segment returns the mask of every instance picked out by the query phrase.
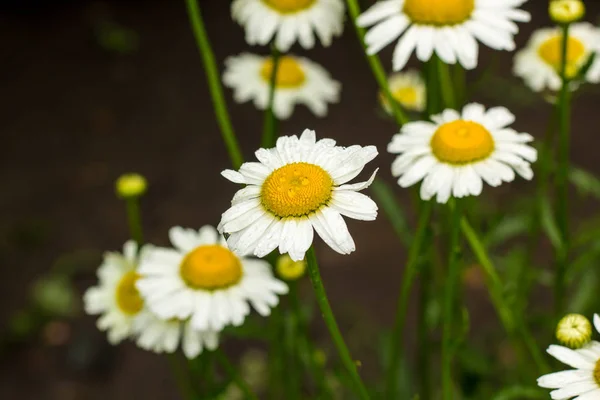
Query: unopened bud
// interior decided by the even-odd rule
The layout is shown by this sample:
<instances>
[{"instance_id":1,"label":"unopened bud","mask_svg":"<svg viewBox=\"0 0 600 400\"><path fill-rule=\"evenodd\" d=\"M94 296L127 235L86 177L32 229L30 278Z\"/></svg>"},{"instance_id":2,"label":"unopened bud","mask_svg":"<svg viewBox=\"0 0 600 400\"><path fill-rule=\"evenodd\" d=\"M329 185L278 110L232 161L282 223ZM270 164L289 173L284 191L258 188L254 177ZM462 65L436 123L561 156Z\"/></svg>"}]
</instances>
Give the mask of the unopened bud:
<instances>
[{"instance_id":1,"label":"unopened bud","mask_svg":"<svg viewBox=\"0 0 600 400\"><path fill-rule=\"evenodd\" d=\"M558 23L565 24L571 23L577 21L583 17L585 13L585 6L582 0L551 0L549 6L549 13L552 20Z\"/></svg>"},{"instance_id":2,"label":"unopened bud","mask_svg":"<svg viewBox=\"0 0 600 400\"><path fill-rule=\"evenodd\" d=\"M142 175L134 173L121 175L116 182L116 192L119 197L124 198L138 197L144 194L147 188L147 181Z\"/></svg>"},{"instance_id":3,"label":"unopened bud","mask_svg":"<svg viewBox=\"0 0 600 400\"><path fill-rule=\"evenodd\" d=\"M304 274L306 270L306 260L297 261L293 261L288 254L284 254L279 257L276 264L276 269L279 276L286 280L291 281L301 278Z\"/></svg>"},{"instance_id":4,"label":"unopened bud","mask_svg":"<svg viewBox=\"0 0 600 400\"><path fill-rule=\"evenodd\" d=\"M590 342L592 333L592 326L589 320L585 316L578 314L568 314L560 320L557 326L556 335L557 339L564 345L573 349L578 349Z\"/></svg>"}]
</instances>

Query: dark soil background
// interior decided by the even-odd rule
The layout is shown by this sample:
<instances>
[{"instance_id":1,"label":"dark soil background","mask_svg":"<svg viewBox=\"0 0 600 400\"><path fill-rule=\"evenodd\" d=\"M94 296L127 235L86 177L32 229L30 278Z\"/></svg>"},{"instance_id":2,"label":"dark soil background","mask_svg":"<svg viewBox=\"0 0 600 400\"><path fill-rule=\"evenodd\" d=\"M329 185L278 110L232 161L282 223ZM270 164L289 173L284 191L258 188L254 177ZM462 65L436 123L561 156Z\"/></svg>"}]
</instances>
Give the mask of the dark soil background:
<instances>
[{"instance_id":1,"label":"dark soil background","mask_svg":"<svg viewBox=\"0 0 600 400\"><path fill-rule=\"evenodd\" d=\"M119 249L128 236L123 204L114 197L114 180L124 172L137 171L147 176L151 187L142 202L147 241L166 245L168 228L176 224L195 228L207 223L215 226L237 188L218 174L230 165L215 121L201 61L187 19L183 1L70 1L16 0L0 2L0 274L0 329L6 329L12 312L27 305L31 283L67 257L87 267L77 282L80 293L94 282L94 269L104 249ZM0 399L175 399L175 390L165 360L124 343L115 350L104 343L104 335L96 331L92 316L65 321L67 339L54 346L42 337L26 345L4 349L0 356ZM375 223L348 223L357 244L356 254L341 257L317 241L324 278L345 333L359 326L374 338L380 326L390 326L405 254L383 215ZM395 129L394 123L378 116L376 87L350 24L341 39L335 40L331 48L292 49L323 64L343 86L341 103L331 106L327 119L317 119L301 106L290 120L281 124L283 134L299 134L305 127L316 129L318 137L333 137L341 144L376 144L382 154L367 170L381 166L380 176L392 183L389 170L390 157L384 149ZM575 163L598 174L598 95L590 92L577 99L574 115L573 156ZM200 0L218 62L243 51L267 52L265 48L248 48L241 28L230 20L228 0ZM511 96L517 105L504 104L517 113L516 129L542 137L551 107L542 102L530 102L501 85L484 87L475 96L490 107ZM229 100L232 117L246 157L250 159L260 140L262 116L251 104L236 106ZM533 22L522 26L517 42L522 46L534 28L548 24L545 0L530 0L526 6L533 14ZM107 23L135 32L131 50L104 43L101 35ZM486 188L486 196L505 199L532 190L533 184L521 182L498 190ZM510 79L511 53L497 54L497 69ZM490 320L488 304L478 301L473 319ZM357 359L373 360L372 347L359 345L354 355ZM588 20L595 20L600 11L598 2L588 1ZM482 46L481 67L491 62L493 52ZM385 66L391 67L391 47L381 55ZM396 191L411 216L407 192ZM483 67L468 76L473 83ZM414 342L409 323L408 343Z\"/></svg>"}]
</instances>

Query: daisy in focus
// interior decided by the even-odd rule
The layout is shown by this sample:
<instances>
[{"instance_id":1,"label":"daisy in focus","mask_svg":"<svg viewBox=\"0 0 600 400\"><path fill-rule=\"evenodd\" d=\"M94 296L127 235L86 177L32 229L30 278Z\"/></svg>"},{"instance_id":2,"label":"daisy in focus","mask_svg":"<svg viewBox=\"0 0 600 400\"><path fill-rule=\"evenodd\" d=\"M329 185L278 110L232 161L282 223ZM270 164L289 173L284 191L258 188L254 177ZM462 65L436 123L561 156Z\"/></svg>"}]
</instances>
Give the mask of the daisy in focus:
<instances>
[{"instance_id":1,"label":"daisy in focus","mask_svg":"<svg viewBox=\"0 0 600 400\"><path fill-rule=\"evenodd\" d=\"M392 175L399 178L397 183L402 187L409 187L422 180L420 194L422 199L428 200L435 196L439 203L446 203L450 196L458 198L481 194L484 181L491 186L498 186L503 182L511 182L515 177L515 171L528 181L534 176L530 164L537 160L537 151L527 144L534 139L531 135L517 132L507 126L514 122L514 115L503 107L497 107L486 110L482 105L473 103L465 106L462 113L448 109L441 114L431 117L433 122L422 121L405 124L388 146L388 151L399 155L392 164Z\"/></svg>"},{"instance_id":2,"label":"daisy in focus","mask_svg":"<svg viewBox=\"0 0 600 400\"><path fill-rule=\"evenodd\" d=\"M315 46L315 33L323 46L330 46L333 36L338 36L342 34L345 14L345 8L342 0L234 0L231 7L232 18L245 28L246 42L251 45L266 45L273 40L278 50L285 52L297 41L304 48L309 49Z\"/></svg>"},{"instance_id":3,"label":"daisy in focus","mask_svg":"<svg viewBox=\"0 0 600 400\"><path fill-rule=\"evenodd\" d=\"M426 105L426 88L425 83L418 71L414 70L408 70L410 71L395 73L388 78L388 86L392 96L397 103L406 110L420 112L424 110ZM380 100L387 113L391 114L392 110L384 94L380 92Z\"/></svg>"},{"instance_id":4,"label":"daisy in focus","mask_svg":"<svg viewBox=\"0 0 600 400\"><path fill-rule=\"evenodd\" d=\"M327 114L327 104L339 102L340 83L332 79L328 72L321 66L305 58L286 55L280 57L276 75L273 111L278 119L286 119L290 117L296 104L304 104L316 115L322 117ZM235 102L241 103L252 100L257 108L263 110L268 107L271 76L273 71L273 58L245 53L238 56L230 57L226 60L226 67L223 77L224 84L233 89Z\"/></svg>"},{"instance_id":5,"label":"daisy in focus","mask_svg":"<svg viewBox=\"0 0 600 400\"><path fill-rule=\"evenodd\" d=\"M519 30L515 22L526 22L530 20L530 14L517 8L528 0L383 0L375 4L358 17L357 24L363 27L373 26L364 37L368 55L375 54L392 42L399 38L393 54L393 70L398 71L403 69L414 49L419 60L424 62L430 60L434 51L445 64L454 64L458 61L465 69L474 69L478 64L478 40L496 50L514 50L515 46L513 37Z\"/></svg>"},{"instance_id":6,"label":"daisy in focus","mask_svg":"<svg viewBox=\"0 0 600 400\"><path fill-rule=\"evenodd\" d=\"M548 374L538 378L538 386L545 388L554 389L550 394L552 399L561 400L574 398L577 400L595 400L600 399L600 343L596 341L592 341L580 349L571 349L567 347L552 345L546 351L558 360L570 366L575 369ZM596 314L594 317L594 324L597 330L600 331L600 317Z\"/></svg>"},{"instance_id":7,"label":"daisy in focus","mask_svg":"<svg viewBox=\"0 0 600 400\"><path fill-rule=\"evenodd\" d=\"M218 228L220 232L230 234L227 240L230 248L238 254L252 254L262 258L277 248L281 254L288 253L292 260L300 262L313 242L314 230L334 250L341 254L349 254L355 250L355 244L342 216L360 220L371 221L377 217L377 206L368 196L358 193L372 184L376 171L367 182L349 184L378 153L374 146L363 147L355 145L346 148L335 145L335 141L331 139L316 140L315 131L305 130L301 136L286 136L278 138L275 149L258 149L255 154L259 162L248 162L243 164L239 171L226 170L221 173L228 180L246 186L235 194L231 207L223 215Z\"/></svg>"},{"instance_id":8,"label":"daisy in focus","mask_svg":"<svg viewBox=\"0 0 600 400\"><path fill-rule=\"evenodd\" d=\"M278 295L287 293L287 286L273 276L270 266L266 261L239 257L229 250L225 241L212 226L204 226L198 231L176 227L170 229L169 238L175 248L153 247L142 260L139 270L142 277L137 281L136 286L144 298L150 310L162 319L189 319L190 327L198 331L221 331L226 325L240 326L249 313L251 304L263 317L269 315L272 308L278 304Z\"/></svg>"},{"instance_id":9,"label":"daisy in focus","mask_svg":"<svg viewBox=\"0 0 600 400\"><path fill-rule=\"evenodd\" d=\"M540 29L534 32L527 45L515 55L514 64L514 74L524 79L527 85L536 92L540 92L546 89L553 91L559 91L562 85L560 74L562 55L562 32L560 27ZM567 49L567 59L566 74L568 78L575 78L580 70L589 60L592 55L600 52L600 30L589 23L578 23L570 25ZM589 69L583 78L588 83L600 83L600 58L596 56Z\"/></svg>"}]
</instances>

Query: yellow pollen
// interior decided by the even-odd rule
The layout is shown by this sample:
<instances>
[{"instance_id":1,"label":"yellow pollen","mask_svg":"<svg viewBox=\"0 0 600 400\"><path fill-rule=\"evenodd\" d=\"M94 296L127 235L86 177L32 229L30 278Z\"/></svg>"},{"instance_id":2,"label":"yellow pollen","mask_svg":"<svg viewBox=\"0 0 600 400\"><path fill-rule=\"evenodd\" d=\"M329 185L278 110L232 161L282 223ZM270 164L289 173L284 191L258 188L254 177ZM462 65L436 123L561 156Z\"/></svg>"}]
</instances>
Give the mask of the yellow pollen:
<instances>
[{"instance_id":1,"label":"yellow pollen","mask_svg":"<svg viewBox=\"0 0 600 400\"><path fill-rule=\"evenodd\" d=\"M316 0L262 0L268 6L282 14L287 14L294 13L310 8Z\"/></svg>"},{"instance_id":2,"label":"yellow pollen","mask_svg":"<svg viewBox=\"0 0 600 400\"><path fill-rule=\"evenodd\" d=\"M238 258L228 249L219 245L205 245L198 247L186 255L180 266L180 274L185 283L190 287L195 289L212 290L227 288L239 282L243 274L241 264Z\"/></svg>"},{"instance_id":3,"label":"yellow pollen","mask_svg":"<svg viewBox=\"0 0 600 400\"><path fill-rule=\"evenodd\" d=\"M293 57L287 56L282 56L279 61L276 76L276 87L281 88L293 88L301 86L305 80L305 75L300 64ZM260 71L261 76L265 81L270 82L273 71L273 62L272 58L268 58L263 64Z\"/></svg>"},{"instance_id":4,"label":"yellow pollen","mask_svg":"<svg viewBox=\"0 0 600 400\"><path fill-rule=\"evenodd\" d=\"M597 385L600 386L600 359L596 362L595 367L593 373L594 379Z\"/></svg>"},{"instance_id":5,"label":"yellow pollen","mask_svg":"<svg viewBox=\"0 0 600 400\"><path fill-rule=\"evenodd\" d=\"M143 308L143 301L135 285L136 281L141 277L135 271L129 271L122 277L117 285L115 296L117 305L122 312L129 315L135 315Z\"/></svg>"},{"instance_id":6,"label":"yellow pollen","mask_svg":"<svg viewBox=\"0 0 600 400\"><path fill-rule=\"evenodd\" d=\"M403 7L403 11L413 23L417 24L442 26L447 25L454 25L462 23L469 19L475 7L475 0L406 0Z\"/></svg>"},{"instance_id":7,"label":"yellow pollen","mask_svg":"<svg viewBox=\"0 0 600 400\"><path fill-rule=\"evenodd\" d=\"M548 64L558 71L560 70L562 55L562 35L555 35L542 43L538 49L539 56ZM568 38L567 53L567 70L571 70L571 74L578 69L585 59L586 49L584 44L576 38L571 36Z\"/></svg>"},{"instance_id":8,"label":"yellow pollen","mask_svg":"<svg viewBox=\"0 0 600 400\"><path fill-rule=\"evenodd\" d=\"M274 171L266 178L261 191L261 199L263 207L271 213L280 218L305 216L317 210L323 205L330 201L333 187L333 181L329 174L321 167L310 163L300 162L286 165Z\"/></svg>"},{"instance_id":9,"label":"yellow pollen","mask_svg":"<svg viewBox=\"0 0 600 400\"><path fill-rule=\"evenodd\" d=\"M493 151L495 147L493 138L488 130L480 124L472 121L457 120L440 126L434 134L430 143L432 151L436 158L442 162L453 164L464 164L473 162L487 158Z\"/></svg>"}]
</instances>

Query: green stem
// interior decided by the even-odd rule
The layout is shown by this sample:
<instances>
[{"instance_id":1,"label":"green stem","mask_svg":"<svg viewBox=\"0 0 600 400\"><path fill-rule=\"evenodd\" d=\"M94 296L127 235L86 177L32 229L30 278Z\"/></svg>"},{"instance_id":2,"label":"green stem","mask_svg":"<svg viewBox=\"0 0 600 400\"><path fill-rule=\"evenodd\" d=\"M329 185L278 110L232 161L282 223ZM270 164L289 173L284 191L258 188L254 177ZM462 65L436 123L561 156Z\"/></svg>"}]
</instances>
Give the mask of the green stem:
<instances>
[{"instance_id":1,"label":"green stem","mask_svg":"<svg viewBox=\"0 0 600 400\"><path fill-rule=\"evenodd\" d=\"M456 109L456 102L452 80L450 72L449 66L442 61L439 57L435 56L436 61L436 65L439 76L440 86L440 90L443 101L445 108Z\"/></svg>"},{"instance_id":2,"label":"green stem","mask_svg":"<svg viewBox=\"0 0 600 400\"><path fill-rule=\"evenodd\" d=\"M385 73L378 55L367 55L364 39L365 35L365 29L357 25L356 21L360 13L360 8L357 0L346 0L349 12L361 44L365 53L368 62L375 78L381 90L392 110L393 115L398 125L401 126L410 121L407 116L393 97L389 89L386 73Z\"/></svg>"},{"instance_id":3,"label":"green stem","mask_svg":"<svg viewBox=\"0 0 600 400\"><path fill-rule=\"evenodd\" d=\"M276 93L276 85L277 71L279 67L280 59L280 54L275 45L273 43L271 51L272 70L270 79L269 90L268 106L265 112L264 117L263 134L261 142L263 148L271 148L275 146L276 136L276 130L277 120L274 114L273 109L274 100Z\"/></svg>"},{"instance_id":4,"label":"green stem","mask_svg":"<svg viewBox=\"0 0 600 400\"><path fill-rule=\"evenodd\" d=\"M238 169L243 162L243 159L239 144L235 135L225 101L216 62L206 31L202 17L201 11L196 0L186 0L187 11L192 27L196 42L202 58L216 116L233 168Z\"/></svg>"},{"instance_id":5,"label":"green stem","mask_svg":"<svg viewBox=\"0 0 600 400\"><path fill-rule=\"evenodd\" d=\"M252 390L249 386L241 377L234 366L223 352L221 349L216 349L214 353L215 358L232 380L244 394L244 398L248 400L258 400L258 397L254 394Z\"/></svg>"},{"instance_id":6,"label":"green stem","mask_svg":"<svg viewBox=\"0 0 600 400\"><path fill-rule=\"evenodd\" d=\"M419 347L418 357L419 394L421 400L430 400L431 396L431 383L430 379L431 355L431 346L429 334L430 329L426 312L430 299L432 286L432 265L423 262L420 277L420 292L419 303L420 311L418 317L418 325L417 329L418 339L418 349Z\"/></svg>"},{"instance_id":7,"label":"green stem","mask_svg":"<svg viewBox=\"0 0 600 400\"><path fill-rule=\"evenodd\" d=\"M285 367L286 371L285 375L286 391L286 399L293 400L298 398L300 394L300 381L302 378L302 372L298 367L298 334L300 330L300 322L301 316L300 307L297 290L296 282L290 282L288 299L290 300L290 308L289 312L286 316L286 322L284 326L285 338L285 361Z\"/></svg>"},{"instance_id":8,"label":"green stem","mask_svg":"<svg viewBox=\"0 0 600 400\"><path fill-rule=\"evenodd\" d=\"M136 241L139 248L143 243L143 230L141 220L141 214L139 204L139 197L135 196L136 197L129 197L125 199L126 205L126 209L130 233L132 239Z\"/></svg>"},{"instance_id":9,"label":"green stem","mask_svg":"<svg viewBox=\"0 0 600 400\"><path fill-rule=\"evenodd\" d=\"M456 294L457 290L460 286L460 265L459 261L460 247L460 227L461 211L457 200L449 202L451 215L450 226L450 236L448 266L444 294L443 327L441 364L442 374L442 392L444 400L451 400L453 396L452 369L452 347L453 323L455 319L456 299Z\"/></svg>"},{"instance_id":10,"label":"green stem","mask_svg":"<svg viewBox=\"0 0 600 400\"><path fill-rule=\"evenodd\" d=\"M387 371L386 390L386 398L392 399L396 397L397 382L396 379L398 370L402 356L402 345L405 321L410 297L411 288L418 271L419 260L423 250L423 245L430 219L433 202L424 202L420 208L418 224L414 239L410 248L406 265L404 270L400 292L398 299L396 315L394 327L392 333L392 341L390 353L390 364Z\"/></svg>"},{"instance_id":11,"label":"green stem","mask_svg":"<svg viewBox=\"0 0 600 400\"><path fill-rule=\"evenodd\" d=\"M475 231L471 226L466 218L462 218L460 222L461 228L487 278L487 281L492 302L506 331L511 338L518 334L537 366L541 373L549 369L547 364L536 343L524 322L515 318L515 311L507 303L503 294L504 286L482 242Z\"/></svg>"},{"instance_id":12,"label":"green stem","mask_svg":"<svg viewBox=\"0 0 600 400\"><path fill-rule=\"evenodd\" d=\"M562 246L557 253L557 265L555 285L555 307L556 317L560 316L564 309L566 285L565 278L568 260L569 248L568 183L569 160L570 150L570 104L569 81L566 70L567 64L569 24L564 24L562 30L562 53L560 73L562 80L562 86L559 99L557 103L559 124L559 140L558 144L559 154L558 160L559 166L557 174L557 217L558 225L562 238Z\"/></svg>"},{"instance_id":13,"label":"green stem","mask_svg":"<svg viewBox=\"0 0 600 400\"><path fill-rule=\"evenodd\" d=\"M343 338L330 306L321 278L318 264L314 248L311 246L306 255L307 264L309 275L315 291L316 299L321 311L323 318L332 338L342 362L355 386L357 393L362 400L368 400L370 397L359 375L354 361L351 356L347 346Z\"/></svg>"},{"instance_id":14,"label":"green stem","mask_svg":"<svg viewBox=\"0 0 600 400\"><path fill-rule=\"evenodd\" d=\"M191 382L191 381L182 368L176 354L167 354L167 358L174 377L177 385L181 394L185 400L198 400L199 398Z\"/></svg>"}]
</instances>

